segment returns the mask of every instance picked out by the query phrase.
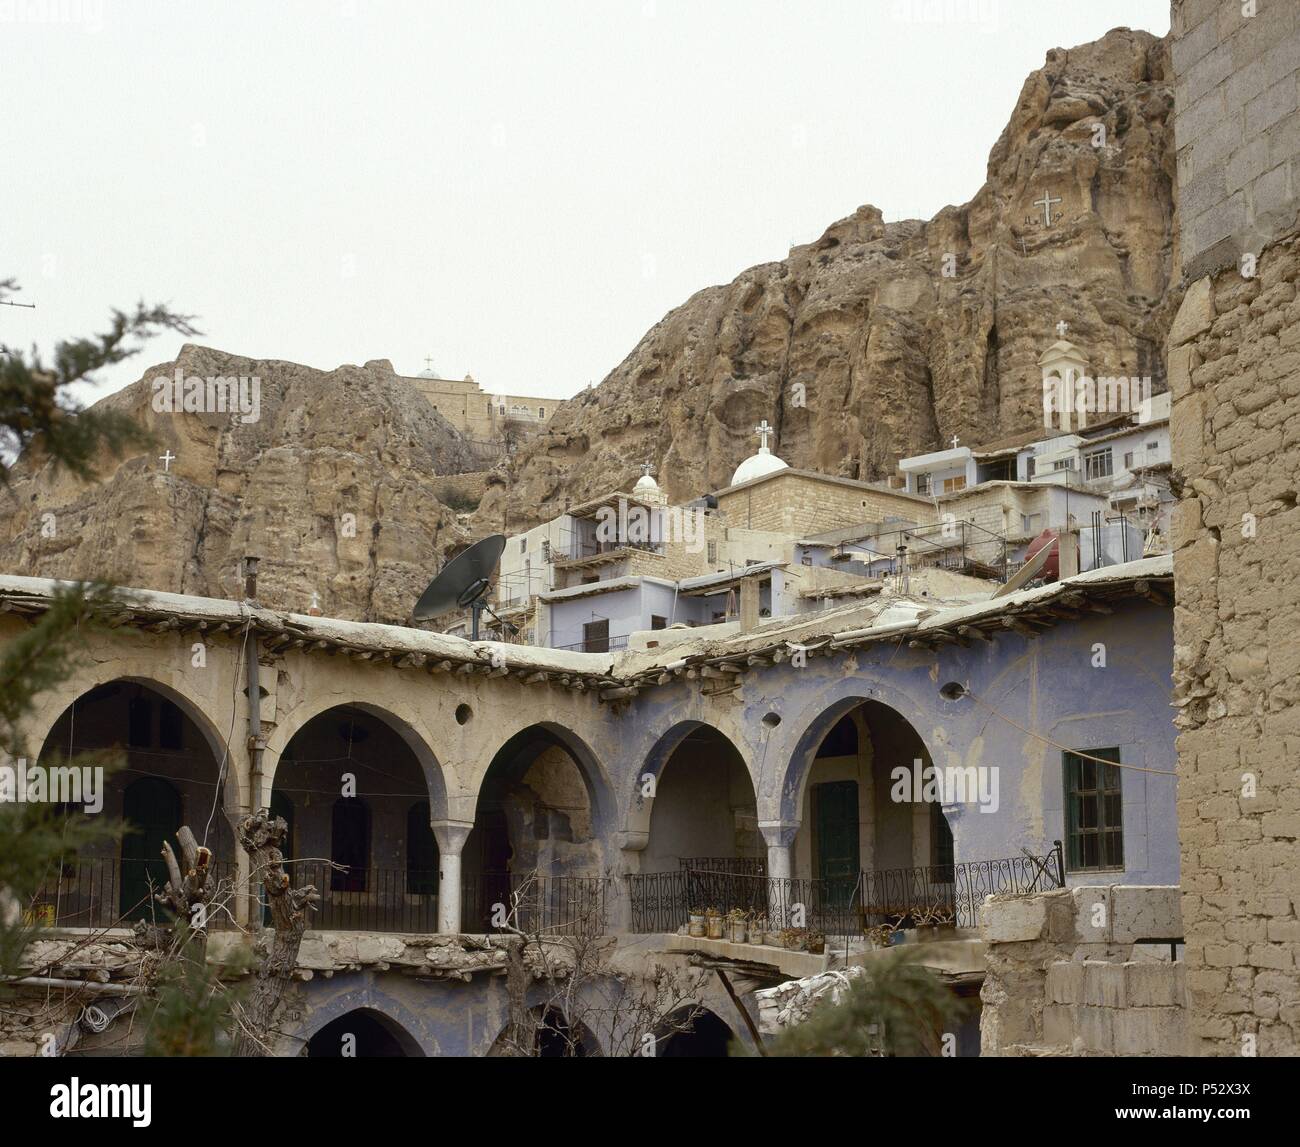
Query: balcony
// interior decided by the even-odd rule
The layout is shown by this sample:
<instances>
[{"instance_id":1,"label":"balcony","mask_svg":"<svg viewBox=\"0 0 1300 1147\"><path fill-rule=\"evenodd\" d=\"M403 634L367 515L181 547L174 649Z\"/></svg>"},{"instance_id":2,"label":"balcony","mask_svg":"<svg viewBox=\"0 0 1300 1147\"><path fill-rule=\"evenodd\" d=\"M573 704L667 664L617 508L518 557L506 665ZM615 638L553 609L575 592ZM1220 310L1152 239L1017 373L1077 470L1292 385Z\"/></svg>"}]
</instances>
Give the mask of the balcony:
<instances>
[{"instance_id":1,"label":"balcony","mask_svg":"<svg viewBox=\"0 0 1300 1147\"><path fill-rule=\"evenodd\" d=\"M436 870L372 869L343 872L322 860L288 864L295 886L314 885L320 897L307 926L313 930L331 931L437 934L438 928L439 877ZM612 882L609 878L499 873L482 873L465 878L461 883L462 932L481 933L493 931L494 908L501 903L513 912L512 924L521 930L564 934L583 929L603 931L608 923ZM100 929L130 927L137 921L150 919L156 907L160 923L165 915L160 905L151 905L149 886L159 887L166 878L161 862L99 857L67 864L42 887L24 913L29 923L45 927ZM233 864L216 864L216 889L208 919L210 929L236 928L235 903L245 893Z\"/></svg>"},{"instance_id":2,"label":"balcony","mask_svg":"<svg viewBox=\"0 0 1300 1147\"><path fill-rule=\"evenodd\" d=\"M976 929L980 904L988 894L1022 894L1065 886L1060 844L1046 855L861 872L834 880L769 878L763 860L739 858L684 858L676 871L615 877L488 873L471 875L460 883L462 934L482 934L500 931L502 904L511 915L511 925L525 932L567 935L606 933L624 918L631 933L675 933L686 924L692 908L764 919L773 930L791 924L846 943L879 932L936 924ZM289 862L295 885L313 884L320 896L307 927L320 931L438 934L438 872L401 869L341 870L325 861ZM163 879L160 862L98 857L67 864L49 879L26 908L26 921L37 926L92 929L122 928L152 917L149 887ZM233 864L215 864L216 890L209 916L210 929L234 929L236 899L245 893Z\"/></svg>"},{"instance_id":3,"label":"balcony","mask_svg":"<svg viewBox=\"0 0 1300 1147\"><path fill-rule=\"evenodd\" d=\"M685 859L678 871L628 876L631 931L643 933L674 932L686 923L691 910L713 909L725 916L733 912L751 919L764 918L770 931L796 921L796 926L842 942L916 927L943 925L974 930L979 924L979 908L987 894L1021 894L1065 886L1060 844L1040 857L1026 853L1012 858L954 864L866 871L834 880L769 878L761 861L705 858L703 865Z\"/></svg>"}]
</instances>

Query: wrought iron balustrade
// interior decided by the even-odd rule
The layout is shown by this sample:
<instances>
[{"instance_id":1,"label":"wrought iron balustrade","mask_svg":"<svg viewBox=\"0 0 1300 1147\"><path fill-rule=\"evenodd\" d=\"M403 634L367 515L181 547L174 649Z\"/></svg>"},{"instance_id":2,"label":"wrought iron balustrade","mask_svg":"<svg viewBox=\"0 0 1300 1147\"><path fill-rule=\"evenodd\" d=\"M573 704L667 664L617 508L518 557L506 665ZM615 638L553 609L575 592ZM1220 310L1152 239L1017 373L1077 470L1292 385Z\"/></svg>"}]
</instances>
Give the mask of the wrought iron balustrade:
<instances>
[{"instance_id":1,"label":"wrought iron balustrade","mask_svg":"<svg viewBox=\"0 0 1300 1147\"><path fill-rule=\"evenodd\" d=\"M828 937L851 938L881 927L895 930L926 925L952 925L963 928L977 928L979 908L987 894L1022 894L1065 886L1060 842L1047 854L929 866L861 871L854 876L828 880L768 878L763 862L738 858L683 858L678 871L627 876L632 932L675 931L685 923L690 911L712 909L724 914L733 910L766 917L770 929L792 924L821 932Z\"/></svg>"},{"instance_id":2,"label":"wrought iron balustrade","mask_svg":"<svg viewBox=\"0 0 1300 1147\"><path fill-rule=\"evenodd\" d=\"M98 929L132 926L139 919L165 923L171 919L167 908L153 899L154 892L160 892L168 879L162 859L152 860L86 856L50 866L34 896L24 907L24 920L35 926ZM225 861L212 864L213 893L208 922L209 929L233 926L237 865Z\"/></svg>"}]
</instances>

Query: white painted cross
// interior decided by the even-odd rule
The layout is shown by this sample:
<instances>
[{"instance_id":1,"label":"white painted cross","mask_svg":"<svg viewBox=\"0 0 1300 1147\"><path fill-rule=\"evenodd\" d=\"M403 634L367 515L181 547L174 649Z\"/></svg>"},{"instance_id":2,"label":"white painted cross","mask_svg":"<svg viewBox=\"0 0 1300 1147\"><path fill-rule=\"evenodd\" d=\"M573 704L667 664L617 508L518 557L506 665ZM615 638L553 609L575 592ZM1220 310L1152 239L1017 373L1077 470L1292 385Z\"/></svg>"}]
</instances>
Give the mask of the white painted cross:
<instances>
[{"instance_id":1,"label":"white painted cross","mask_svg":"<svg viewBox=\"0 0 1300 1147\"><path fill-rule=\"evenodd\" d=\"M159 456L159 460L164 461L165 472L169 472L170 461L175 460L176 456L172 455L169 448L163 456Z\"/></svg>"},{"instance_id":2,"label":"white painted cross","mask_svg":"<svg viewBox=\"0 0 1300 1147\"><path fill-rule=\"evenodd\" d=\"M1055 328L1060 337L1064 338L1070 326L1063 320L1059 320Z\"/></svg>"},{"instance_id":3,"label":"white painted cross","mask_svg":"<svg viewBox=\"0 0 1300 1147\"><path fill-rule=\"evenodd\" d=\"M652 469L652 463L649 461L645 461L641 466L643 476L650 476Z\"/></svg>"},{"instance_id":4,"label":"white painted cross","mask_svg":"<svg viewBox=\"0 0 1300 1147\"><path fill-rule=\"evenodd\" d=\"M755 433L760 434L760 451L768 451L768 435L774 432L772 428L768 424L766 419L763 419L761 423L755 428Z\"/></svg>"},{"instance_id":5,"label":"white painted cross","mask_svg":"<svg viewBox=\"0 0 1300 1147\"><path fill-rule=\"evenodd\" d=\"M1049 227L1052 225L1051 212L1051 208L1052 204L1064 202L1060 197L1051 197L1049 192L1045 191L1042 199L1032 202L1034 206L1043 206L1045 226Z\"/></svg>"},{"instance_id":6,"label":"white painted cross","mask_svg":"<svg viewBox=\"0 0 1300 1147\"><path fill-rule=\"evenodd\" d=\"M951 445L954 449L959 445L959 440L958 436L954 434L951 441Z\"/></svg>"}]
</instances>

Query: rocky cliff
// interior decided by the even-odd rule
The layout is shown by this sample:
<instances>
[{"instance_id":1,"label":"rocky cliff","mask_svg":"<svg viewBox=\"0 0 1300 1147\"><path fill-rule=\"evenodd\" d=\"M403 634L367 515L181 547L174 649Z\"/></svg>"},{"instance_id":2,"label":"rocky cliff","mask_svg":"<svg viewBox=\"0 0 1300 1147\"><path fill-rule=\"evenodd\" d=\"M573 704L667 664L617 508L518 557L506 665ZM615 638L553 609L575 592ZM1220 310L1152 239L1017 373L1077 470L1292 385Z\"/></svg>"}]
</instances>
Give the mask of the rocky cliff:
<instances>
[{"instance_id":1,"label":"rocky cliff","mask_svg":"<svg viewBox=\"0 0 1300 1147\"><path fill-rule=\"evenodd\" d=\"M891 472L898 457L935 448L955 434L975 444L1041 424L1041 383L1036 362L1062 319L1098 374L1151 374L1163 390L1161 347L1177 297L1171 286L1175 239L1174 161L1167 44L1147 34L1119 29L1091 45L1049 52L1044 67L1028 77L1007 127L990 152L987 182L967 205L946 208L931 220L887 223L867 205L782 261L753 267L729 285L702 290L659 322L602 384L560 407L545 434L521 445L506 471L494 474L472 524L475 533L521 529L560 512L565 504L634 480L644 459L654 460L663 486L678 499L725 486L737 462L754 450L753 426L764 417L777 429L776 449L791 465L870 480ZM481 468L468 443L384 361L326 372L187 346L175 363L163 364L104 402L136 413L155 431L157 446L122 459L104 459L101 482L89 487L20 460L11 496L0 492L0 570L42 576L108 576L126 584L214 596L241 596L236 563L245 552L261 555L260 597L270 606L306 610L314 591L331 616L401 623L441 557L467 537L436 495L447 488L437 477ZM179 368L185 376L256 376L261 380L260 419L247 424L228 414L170 414L153 410L151 380Z\"/></svg>"},{"instance_id":2,"label":"rocky cliff","mask_svg":"<svg viewBox=\"0 0 1300 1147\"><path fill-rule=\"evenodd\" d=\"M307 612L314 591L326 615L402 623L447 549L467 536L436 496L437 476L476 468L472 447L385 360L323 372L288 362L253 360L187 344L175 361L150 368L139 381L103 400L104 405L130 411L149 427L157 442L146 451L99 459L100 480L90 486L19 459L10 494L0 489L0 570L31 576L106 576L128 585L219 597L243 597L238 561L247 553L260 556L259 599L269 606ZM242 377L259 380L256 422L231 413L157 410L154 379L174 379L178 367L183 378Z\"/></svg>"},{"instance_id":3,"label":"rocky cliff","mask_svg":"<svg viewBox=\"0 0 1300 1147\"><path fill-rule=\"evenodd\" d=\"M1044 67L1028 76L1008 125L990 152L985 186L964 206L944 208L933 220L886 223L871 205L830 226L817 242L792 249L786 260L749 268L727 286L705 288L657 323L607 379L557 410L547 433L516 456L511 472L487 493L477 519L484 527L521 526L559 513L565 503L635 479L640 462L651 458L670 497L687 497L725 486L735 465L756 448L753 426L764 417L777 429L777 452L793 466L870 480L891 473L899 457L935 449L955 435L972 444L1031 429L1042 420L1041 372L1036 364L1063 319L1097 375L1152 375L1157 390L1164 390L1161 349L1172 311L1170 293L1175 237L1173 106L1167 43L1148 34L1118 28L1091 45L1049 52Z\"/></svg>"}]
</instances>

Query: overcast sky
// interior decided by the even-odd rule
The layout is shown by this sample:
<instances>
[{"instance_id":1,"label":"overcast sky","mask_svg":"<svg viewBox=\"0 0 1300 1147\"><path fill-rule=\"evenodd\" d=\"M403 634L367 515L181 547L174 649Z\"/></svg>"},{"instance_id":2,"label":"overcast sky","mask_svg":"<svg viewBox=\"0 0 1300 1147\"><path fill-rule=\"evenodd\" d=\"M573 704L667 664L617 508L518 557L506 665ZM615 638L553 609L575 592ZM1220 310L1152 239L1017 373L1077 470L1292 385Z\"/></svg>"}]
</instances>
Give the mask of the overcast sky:
<instances>
[{"instance_id":1,"label":"overcast sky","mask_svg":"<svg viewBox=\"0 0 1300 1147\"><path fill-rule=\"evenodd\" d=\"M401 373L418 373L427 354L443 377L471 374L489 391L564 397L605 376L661 316L697 290L784 255L863 203L879 205L886 219L925 218L974 194L1027 73L1042 65L1046 51L1091 40L1120 25L1167 33L1169 0L891 0L692 3L681 0L504 3L252 2L0 0L0 65L6 109L0 120L0 277L17 276L36 311L0 307L0 340L24 346L101 329L109 307L158 300L199 316L200 342L243 355L293 360L321 368L387 357ZM177 353L181 339L160 338L87 397L100 397Z\"/></svg>"}]
</instances>

